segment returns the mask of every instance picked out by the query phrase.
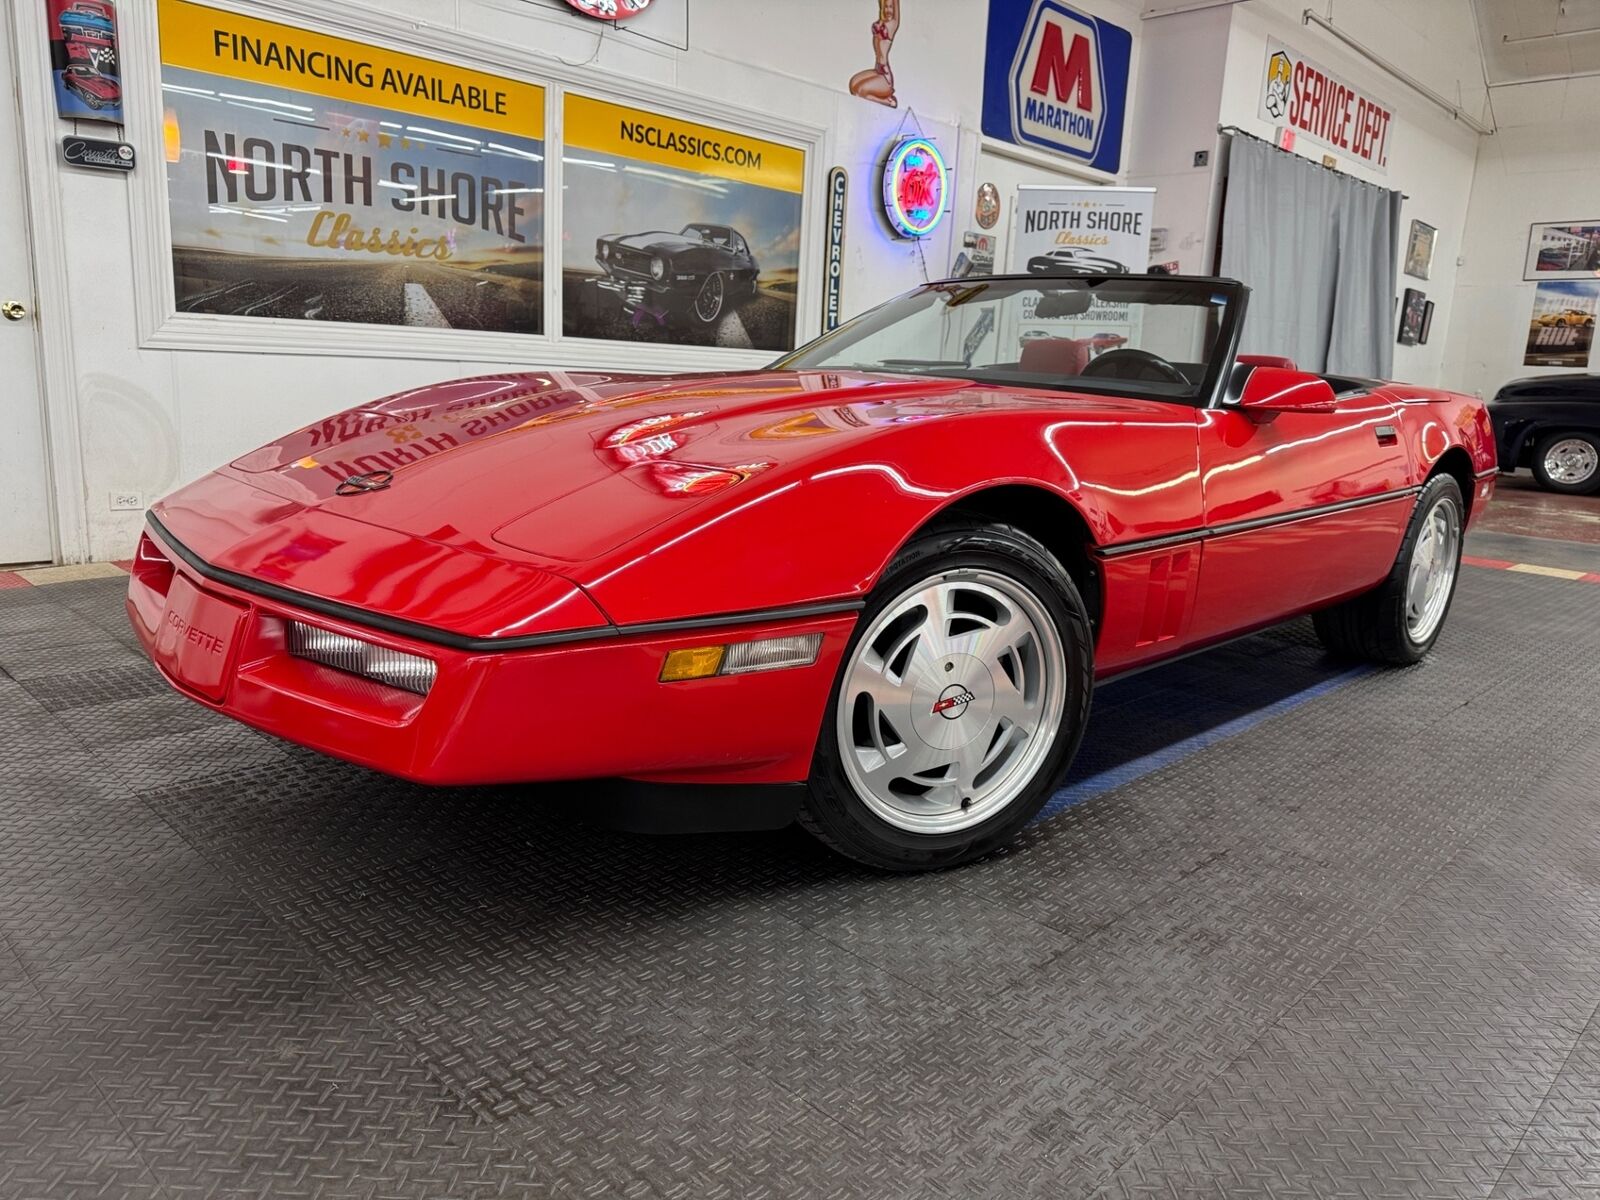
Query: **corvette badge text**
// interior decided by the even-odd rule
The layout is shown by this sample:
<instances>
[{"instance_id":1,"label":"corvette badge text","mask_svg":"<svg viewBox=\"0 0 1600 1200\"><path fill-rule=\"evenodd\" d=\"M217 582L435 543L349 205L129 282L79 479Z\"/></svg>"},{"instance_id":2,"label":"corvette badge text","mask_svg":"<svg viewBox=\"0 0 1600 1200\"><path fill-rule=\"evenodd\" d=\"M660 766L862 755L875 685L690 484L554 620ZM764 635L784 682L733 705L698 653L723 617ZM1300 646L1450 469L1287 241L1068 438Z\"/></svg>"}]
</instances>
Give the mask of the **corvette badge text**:
<instances>
[{"instance_id":1,"label":"corvette badge text","mask_svg":"<svg viewBox=\"0 0 1600 1200\"><path fill-rule=\"evenodd\" d=\"M226 651L226 641L210 633L191 623L178 613L169 611L166 616L167 623L175 632L180 640L190 643L215 656L223 656Z\"/></svg>"}]
</instances>

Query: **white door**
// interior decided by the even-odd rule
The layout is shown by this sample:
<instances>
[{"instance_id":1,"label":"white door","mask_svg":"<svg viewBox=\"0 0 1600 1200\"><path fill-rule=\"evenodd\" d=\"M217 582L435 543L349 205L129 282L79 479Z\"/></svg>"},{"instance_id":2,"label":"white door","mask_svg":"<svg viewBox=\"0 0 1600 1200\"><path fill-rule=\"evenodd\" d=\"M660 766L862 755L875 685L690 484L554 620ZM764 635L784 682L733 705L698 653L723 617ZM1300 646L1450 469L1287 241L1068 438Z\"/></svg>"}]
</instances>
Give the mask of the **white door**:
<instances>
[{"instance_id":1,"label":"white door","mask_svg":"<svg viewBox=\"0 0 1600 1200\"><path fill-rule=\"evenodd\" d=\"M0 565L49 561L54 557L37 349L33 275L23 203L20 134L10 15L0 13L0 215L0 296Z\"/></svg>"}]
</instances>

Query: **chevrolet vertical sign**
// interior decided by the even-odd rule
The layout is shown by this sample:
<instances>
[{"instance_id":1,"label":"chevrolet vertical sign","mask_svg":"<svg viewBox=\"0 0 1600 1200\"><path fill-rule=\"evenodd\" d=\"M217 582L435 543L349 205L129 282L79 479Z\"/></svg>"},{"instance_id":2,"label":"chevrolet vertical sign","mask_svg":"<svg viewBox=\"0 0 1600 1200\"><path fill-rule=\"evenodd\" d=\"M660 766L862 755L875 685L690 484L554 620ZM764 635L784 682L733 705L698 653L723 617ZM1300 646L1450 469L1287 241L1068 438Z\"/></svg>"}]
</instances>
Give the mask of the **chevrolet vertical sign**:
<instances>
[{"instance_id":1,"label":"chevrolet vertical sign","mask_svg":"<svg viewBox=\"0 0 1600 1200\"><path fill-rule=\"evenodd\" d=\"M982 124L986 136L1060 153L1111 174L1120 170L1132 43L1130 31L1079 11L1060 0L992 0L989 10Z\"/></svg>"},{"instance_id":2,"label":"chevrolet vertical sign","mask_svg":"<svg viewBox=\"0 0 1600 1200\"><path fill-rule=\"evenodd\" d=\"M829 171L827 191L828 219L826 238L825 289L823 333L837 329L841 321L841 296L844 246L847 206L848 177L845 168L836 166Z\"/></svg>"}]
</instances>

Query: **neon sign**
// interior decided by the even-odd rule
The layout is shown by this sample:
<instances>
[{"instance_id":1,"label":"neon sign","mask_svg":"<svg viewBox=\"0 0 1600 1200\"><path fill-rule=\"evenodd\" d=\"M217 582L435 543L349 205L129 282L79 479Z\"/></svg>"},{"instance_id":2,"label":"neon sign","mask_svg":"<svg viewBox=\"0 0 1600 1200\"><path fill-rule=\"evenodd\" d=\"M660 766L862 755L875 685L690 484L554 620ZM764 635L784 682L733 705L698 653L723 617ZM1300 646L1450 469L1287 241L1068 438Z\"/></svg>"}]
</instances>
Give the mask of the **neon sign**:
<instances>
[{"instance_id":1,"label":"neon sign","mask_svg":"<svg viewBox=\"0 0 1600 1200\"><path fill-rule=\"evenodd\" d=\"M616 21L626 19L637 15L649 6L652 0L567 0L571 7L588 16L599 19Z\"/></svg>"},{"instance_id":2,"label":"neon sign","mask_svg":"<svg viewBox=\"0 0 1600 1200\"><path fill-rule=\"evenodd\" d=\"M896 143L888 155L883 177L885 210L892 228L902 237L921 238L931 233L943 219L948 180L947 168L937 148L925 138L911 137Z\"/></svg>"}]
</instances>

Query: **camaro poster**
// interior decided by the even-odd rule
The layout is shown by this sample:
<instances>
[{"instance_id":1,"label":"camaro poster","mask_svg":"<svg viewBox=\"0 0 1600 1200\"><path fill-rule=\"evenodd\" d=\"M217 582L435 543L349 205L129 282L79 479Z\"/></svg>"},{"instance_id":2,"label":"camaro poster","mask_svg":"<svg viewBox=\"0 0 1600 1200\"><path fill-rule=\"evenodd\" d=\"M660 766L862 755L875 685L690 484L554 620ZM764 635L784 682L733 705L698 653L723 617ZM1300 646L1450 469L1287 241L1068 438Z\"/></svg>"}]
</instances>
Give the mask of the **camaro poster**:
<instances>
[{"instance_id":1,"label":"camaro poster","mask_svg":"<svg viewBox=\"0 0 1600 1200\"><path fill-rule=\"evenodd\" d=\"M1523 365L1583 368L1587 366L1591 351L1600 301L1600 281L1542 281L1536 288Z\"/></svg>"},{"instance_id":2,"label":"camaro poster","mask_svg":"<svg viewBox=\"0 0 1600 1200\"><path fill-rule=\"evenodd\" d=\"M79 120L86 119L120 123L124 120L120 77L115 7L109 0L45 0L58 115L64 119Z\"/></svg>"},{"instance_id":3,"label":"camaro poster","mask_svg":"<svg viewBox=\"0 0 1600 1200\"><path fill-rule=\"evenodd\" d=\"M1010 272L1041 277L1141 273L1148 271L1155 189L1084 186L1022 185L1013 208L1010 244ZM1025 314L1014 335L1020 343L1039 336L1075 337L1087 341L1090 357L1124 345L1134 336L1133 317L1126 305L1105 304L1097 299L1084 316L1040 319Z\"/></svg>"},{"instance_id":4,"label":"camaro poster","mask_svg":"<svg viewBox=\"0 0 1600 1200\"><path fill-rule=\"evenodd\" d=\"M794 346L805 155L796 148L570 93L565 97L563 173L563 328L567 336L783 350Z\"/></svg>"},{"instance_id":5,"label":"camaro poster","mask_svg":"<svg viewBox=\"0 0 1600 1200\"><path fill-rule=\"evenodd\" d=\"M532 333L543 330L544 91L533 85L177 0L159 0L165 140L177 305L182 312Z\"/></svg>"}]
</instances>

